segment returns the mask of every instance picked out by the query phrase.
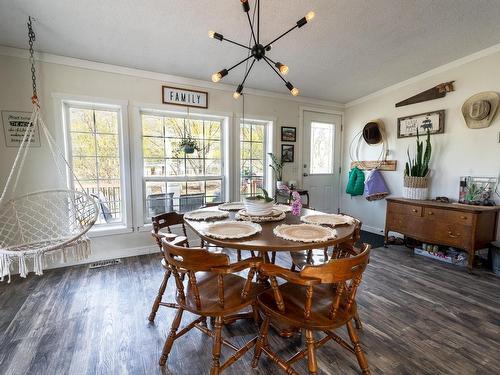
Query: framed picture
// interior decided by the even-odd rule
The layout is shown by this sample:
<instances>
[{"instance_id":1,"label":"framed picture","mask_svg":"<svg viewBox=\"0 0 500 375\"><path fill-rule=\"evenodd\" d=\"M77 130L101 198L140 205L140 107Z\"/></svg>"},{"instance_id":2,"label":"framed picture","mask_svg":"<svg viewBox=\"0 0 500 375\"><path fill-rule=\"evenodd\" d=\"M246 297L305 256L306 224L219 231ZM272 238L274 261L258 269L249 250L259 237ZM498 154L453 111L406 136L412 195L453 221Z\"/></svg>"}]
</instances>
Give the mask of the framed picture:
<instances>
[{"instance_id":1,"label":"framed picture","mask_svg":"<svg viewBox=\"0 0 500 375\"><path fill-rule=\"evenodd\" d=\"M38 126L30 124L31 112L9 111L1 111L1 115L3 124L4 134L6 147L10 147L19 148L21 144L28 126L30 126L31 137L30 139L31 147L40 147L40 134Z\"/></svg>"},{"instance_id":2,"label":"framed picture","mask_svg":"<svg viewBox=\"0 0 500 375\"><path fill-rule=\"evenodd\" d=\"M439 110L433 112L425 113L404 117L398 118L398 131L397 138L412 137L417 135L417 128L419 134L425 134L429 128L431 134L435 134L444 133L445 115L445 110Z\"/></svg>"},{"instance_id":3,"label":"framed picture","mask_svg":"<svg viewBox=\"0 0 500 375\"><path fill-rule=\"evenodd\" d=\"M281 155L283 162L294 162L294 145L281 144Z\"/></svg>"},{"instance_id":4,"label":"framed picture","mask_svg":"<svg viewBox=\"0 0 500 375\"><path fill-rule=\"evenodd\" d=\"M281 127L281 141L288 142L296 142L296 128L294 127Z\"/></svg>"}]
</instances>

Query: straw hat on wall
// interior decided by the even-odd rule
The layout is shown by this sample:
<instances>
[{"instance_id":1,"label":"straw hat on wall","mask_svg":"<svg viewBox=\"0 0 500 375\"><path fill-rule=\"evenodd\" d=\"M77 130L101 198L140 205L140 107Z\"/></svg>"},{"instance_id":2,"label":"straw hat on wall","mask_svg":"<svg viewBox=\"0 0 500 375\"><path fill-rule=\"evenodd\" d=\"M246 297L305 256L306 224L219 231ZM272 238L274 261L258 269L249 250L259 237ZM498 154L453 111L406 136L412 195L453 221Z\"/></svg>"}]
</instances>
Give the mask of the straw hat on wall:
<instances>
[{"instance_id":1,"label":"straw hat on wall","mask_svg":"<svg viewBox=\"0 0 500 375\"><path fill-rule=\"evenodd\" d=\"M475 94L466 100L462 107L462 113L467 126L472 129L486 128L490 125L497 111L500 100L500 96L498 93L491 91Z\"/></svg>"}]
</instances>

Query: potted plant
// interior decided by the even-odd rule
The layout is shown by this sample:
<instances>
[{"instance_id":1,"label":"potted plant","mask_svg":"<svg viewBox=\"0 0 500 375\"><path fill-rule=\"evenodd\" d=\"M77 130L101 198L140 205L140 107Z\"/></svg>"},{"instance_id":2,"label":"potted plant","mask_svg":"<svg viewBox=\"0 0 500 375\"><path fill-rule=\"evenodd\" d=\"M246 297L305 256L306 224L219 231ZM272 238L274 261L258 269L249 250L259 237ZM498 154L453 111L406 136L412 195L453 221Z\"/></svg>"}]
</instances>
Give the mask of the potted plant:
<instances>
[{"instance_id":1,"label":"potted plant","mask_svg":"<svg viewBox=\"0 0 500 375\"><path fill-rule=\"evenodd\" d=\"M427 137L424 151L424 143L419 138L419 134L417 129L417 146L415 158L411 158L409 149L407 150L408 160L405 166L403 197L405 198L422 200L427 199L428 195L429 175L429 165L431 157L432 148L430 140L430 130L427 128Z\"/></svg>"},{"instance_id":2,"label":"potted plant","mask_svg":"<svg viewBox=\"0 0 500 375\"><path fill-rule=\"evenodd\" d=\"M199 152L201 149L198 144L197 141L192 138L190 134L181 140L181 141L179 145L179 149L183 151L187 154L193 154L195 150Z\"/></svg>"},{"instance_id":3,"label":"potted plant","mask_svg":"<svg viewBox=\"0 0 500 375\"><path fill-rule=\"evenodd\" d=\"M273 170L275 175L276 183L276 187L279 189L280 186L283 185L282 176L284 162L282 158L278 159L273 153L268 153L271 159L271 164L269 165Z\"/></svg>"},{"instance_id":4,"label":"potted plant","mask_svg":"<svg viewBox=\"0 0 500 375\"><path fill-rule=\"evenodd\" d=\"M258 195L245 198L244 202L245 208L248 214L258 216L263 216L271 214L273 209L274 203L273 199L269 197L268 192L264 189L262 189L264 195Z\"/></svg>"}]
</instances>

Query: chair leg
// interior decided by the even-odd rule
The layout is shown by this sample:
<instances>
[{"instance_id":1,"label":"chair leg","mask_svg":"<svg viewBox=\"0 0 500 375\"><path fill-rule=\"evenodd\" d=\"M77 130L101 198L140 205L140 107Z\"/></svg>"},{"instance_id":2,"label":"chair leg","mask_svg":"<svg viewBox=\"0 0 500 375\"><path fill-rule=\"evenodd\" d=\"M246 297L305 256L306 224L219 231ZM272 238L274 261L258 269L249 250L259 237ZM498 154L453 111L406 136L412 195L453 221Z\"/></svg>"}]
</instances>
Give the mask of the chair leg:
<instances>
[{"instance_id":1,"label":"chair leg","mask_svg":"<svg viewBox=\"0 0 500 375\"><path fill-rule=\"evenodd\" d=\"M254 322L257 326L258 328L261 319L260 318L260 317L256 303L252 304L252 310Z\"/></svg>"},{"instance_id":2,"label":"chair leg","mask_svg":"<svg viewBox=\"0 0 500 375\"><path fill-rule=\"evenodd\" d=\"M148 319L151 322L153 322L160 305L164 293L167 285L167 283L171 274L171 270L166 270L156 298L152 307L152 309Z\"/></svg>"},{"instance_id":3,"label":"chair leg","mask_svg":"<svg viewBox=\"0 0 500 375\"><path fill-rule=\"evenodd\" d=\"M175 339L176 333L182 319L183 311L185 311L181 308L179 308L172 323L170 332L168 337L164 345L164 346L161 357L159 362L160 366L164 366L168 358L168 356L171 350L173 343Z\"/></svg>"},{"instance_id":4,"label":"chair leg","mask_svg":"<svg viewBox=\"0 0 500 375\"><path fill-rule=\"evenodd\" d=\"M221 345L222 341L221 334L223 323L223 319L221 316L217 316L215 320L215 334L213 338L212 364L210 375L218 375L220 372L220 363Z\"/></svg>"},{"instance_id":5,"label":"chair leg","mask_svg":"<svg viewBox=\"0 0 500 375\"><path fill-rule=\"evenodd\" d=\"M276 258L276 251L273 251L271 257L271 263L274 264L275 264Z\"/></svg>"},{"instance_id":6,"label":"chair leg","mask_svg":"<svg viewBox=\"0 0 500 375\"><path fill-rule=\"evenodd\" d=\"M352 321L348 321L346 325L350 339L354 347L355 354L356 356L363 375L367 375L371 374L371 373L368 367L368 363L360 344L360 341L356 331L353 326Z\"/></svg>"},{"instance_id":7,"label":"chair leg","mask_svg":"<svg viewBox=\"0 0 500 375\"><path fill-rule=\"evenodd\" d=\"M270 320L269 316L266 315L260 329L259 336L258 340L255 347L254 356L252 363L253 368L257 367L260 356L262 352L262 347L266 345L269 326Z\"/></svg>"},{"instance_id":8,"label":"chair leg","mask_svg":"<svg viewBox=\"0 0 500 375\"><path fill-rule=\"evenodd\" d=\"M241 250L237 250L237 261L241 261L242 257L241 259Z\"/></svg>"},{"instance_id":9,"label":"chair leg","mask_svg":"<svg viewBox=\"0 0 500 375\"><path fill-rule=\"evenodd\" d=\"M358 330L361 329L362 329L362 323L359 317L359 315L357 311L354 316L355 325Z\"/></svg>"},{"instance_id":10,"label":"chair leg","mask_svg":"<svg viewBox=\"0 0 500 375\"><path fill-rule=\"evenodd\" d=\"M313 332L310 330L306 330L305 332L307 348L308 365L308 369L310 374L313 375L317 375L317 365L315 349L315 341L313 336Z\"/></svg>"}]
</instances>

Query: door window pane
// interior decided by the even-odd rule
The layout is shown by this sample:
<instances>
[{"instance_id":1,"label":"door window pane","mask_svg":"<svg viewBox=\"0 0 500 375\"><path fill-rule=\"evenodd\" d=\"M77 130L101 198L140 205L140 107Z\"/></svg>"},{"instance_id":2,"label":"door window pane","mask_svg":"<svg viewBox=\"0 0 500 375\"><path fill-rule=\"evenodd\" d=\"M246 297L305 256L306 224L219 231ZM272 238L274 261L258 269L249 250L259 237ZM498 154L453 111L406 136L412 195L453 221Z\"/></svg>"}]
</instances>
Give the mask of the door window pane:
<instances>
[{"instance_id":1,"label":"door window pane","mask_svg":"<svg viewBox=\"0 0 500 375\"><path fill-rule=\"evenodd\" d=\"M335 129L334 124L311 122L310 160L310 174L329 174L333 173L334 138L335 134Z\"/></svg>"}]
</instances>

